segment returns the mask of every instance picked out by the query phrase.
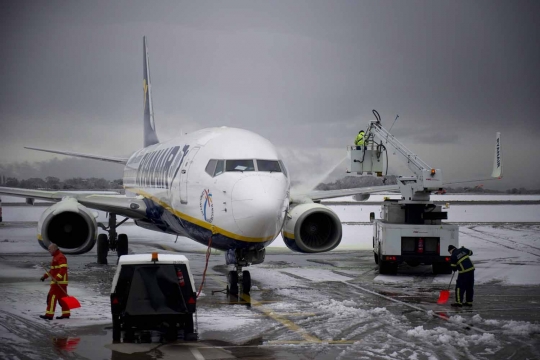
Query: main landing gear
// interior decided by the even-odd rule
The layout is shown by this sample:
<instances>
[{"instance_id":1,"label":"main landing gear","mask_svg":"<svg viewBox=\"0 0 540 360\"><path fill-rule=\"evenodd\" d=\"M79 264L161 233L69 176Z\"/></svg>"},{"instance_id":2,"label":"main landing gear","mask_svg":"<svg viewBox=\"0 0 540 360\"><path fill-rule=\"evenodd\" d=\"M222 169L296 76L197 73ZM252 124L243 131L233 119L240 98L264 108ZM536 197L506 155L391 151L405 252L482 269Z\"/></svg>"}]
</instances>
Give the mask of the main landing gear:
<instances>
[{"instance_id":1,"label":"main landing gear","mask_svg":"<svg viewBox=\"0 0 540 360\"><path fill-rule=\"evenodd\" d=\"M107 264L107 256L109 250L117 252L118 258L123 255L127 255L128 251L128 238L126 234L117 234L116 229L118 227L128 220L128 217L118 223L116 221L116 214L109 213L108 227L105 227L102 223L98 223L99 227L108 232L108 234L99 234L97 240L97 264Z\"/></svg>"}]
</instances>

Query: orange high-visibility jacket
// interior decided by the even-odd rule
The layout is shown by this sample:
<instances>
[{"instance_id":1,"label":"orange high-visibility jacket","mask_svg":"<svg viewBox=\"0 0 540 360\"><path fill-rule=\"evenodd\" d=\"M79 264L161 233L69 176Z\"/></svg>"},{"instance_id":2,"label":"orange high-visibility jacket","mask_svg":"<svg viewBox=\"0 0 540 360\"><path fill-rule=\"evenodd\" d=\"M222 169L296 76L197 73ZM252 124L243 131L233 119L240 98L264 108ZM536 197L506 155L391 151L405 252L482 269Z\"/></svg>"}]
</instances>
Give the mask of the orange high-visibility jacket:
<instances>
[{"instance_id":1,"label":"orange high-visibility jacket","mask_svg":"<svg viewBox=\"0 0 540 360\"><path fill-rule=\"evenodd\" d=\"M67 260L63 253L62 254L59 249L53 254L53 258L49 274L54 278L55 282L51 280L51 285L55 284L64 285L68 285L68 269ZM49 277L47 273L45 273L44 276L45 279Z\"/></svg>"}]
</instances>

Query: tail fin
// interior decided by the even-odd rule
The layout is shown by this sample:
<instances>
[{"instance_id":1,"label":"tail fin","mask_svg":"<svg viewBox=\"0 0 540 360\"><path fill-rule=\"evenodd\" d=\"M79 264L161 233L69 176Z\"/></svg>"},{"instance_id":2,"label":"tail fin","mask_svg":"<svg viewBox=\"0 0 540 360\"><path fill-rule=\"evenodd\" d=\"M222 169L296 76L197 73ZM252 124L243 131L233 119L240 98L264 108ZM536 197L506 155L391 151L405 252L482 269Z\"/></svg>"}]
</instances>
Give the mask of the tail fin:
<instances>
[{"instance_id":1,"label":"tail fin","mask_svg":"<svg viewBox=\"0 0 540 360\"><path fill-rule=\"evenodd\" d=\"M153 108L151 92L150 72L149 61L149 56L147 46L147 41L145 35L143 38L144 64L143 84L144 98L144 147L145 147L159 143L155 128Z\"/></svg>"},{"instance_id":2,"label":"tail fin","mask_svg":"<svg viewBox=\"0 0 540 360\"><path fill-rule=\"evenodd\" d=\"M500 132L496 132L496 139L494 157L493 171L491 177L501 179L503 175L502 159L502 155L501 136Z\"/></svg>"}]
</instances>

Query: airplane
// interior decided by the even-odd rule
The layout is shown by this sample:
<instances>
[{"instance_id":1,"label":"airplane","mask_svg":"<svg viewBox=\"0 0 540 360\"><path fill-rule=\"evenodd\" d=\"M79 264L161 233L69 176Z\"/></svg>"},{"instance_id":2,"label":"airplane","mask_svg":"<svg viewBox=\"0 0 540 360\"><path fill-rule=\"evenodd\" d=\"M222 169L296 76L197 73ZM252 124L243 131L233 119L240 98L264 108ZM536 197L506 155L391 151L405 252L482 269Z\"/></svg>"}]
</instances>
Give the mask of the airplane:
<instances>
[{"instance_id":1,"label":"airplane","mask_svg":"<svg viewBox=\"0 0 540 360\"><path fill-rule=\"evenodd\" d=\"M342 226L339 217L329 208L321 204L319 200L350 195L365 199L375 192L399 190L397 185L389 185L330 191L308 191L302 194L292 194L288 170L273 144L263 137L250 131L226 126L202 129L161 143L158 139L154 120L147 39L143 36L144 147L127 157L113 157L30 147L29 149L115 163L123 166L123 185L127 194L81 193L24 189L0 187L0 194L23 197L32 205L35 198L57 202L44 211L38 223L38 242L45 250L53 241L66 254L82 254L91 250L97 242L97 261L106 265L108 250L116 251L119 257L128 253L128 237L124 234L117 234L117 228L128 219L133 219L135 224L143 228L189 238L208 247L224 251L226 264L235 266L228 274L228 292L238 295L239 285L242 292L248 294L251 288L251 275L243 267L263 263L265 256L265 249L281 233L286 246L293 251L307 253L327 252L337 247L342 239ZM91 208L109 213L108 226L97 222ZM102 228L107 234L98 234L98 227ZM124 220L118 222L116 216L124 216Z\"/></svg>"}]
</instances>

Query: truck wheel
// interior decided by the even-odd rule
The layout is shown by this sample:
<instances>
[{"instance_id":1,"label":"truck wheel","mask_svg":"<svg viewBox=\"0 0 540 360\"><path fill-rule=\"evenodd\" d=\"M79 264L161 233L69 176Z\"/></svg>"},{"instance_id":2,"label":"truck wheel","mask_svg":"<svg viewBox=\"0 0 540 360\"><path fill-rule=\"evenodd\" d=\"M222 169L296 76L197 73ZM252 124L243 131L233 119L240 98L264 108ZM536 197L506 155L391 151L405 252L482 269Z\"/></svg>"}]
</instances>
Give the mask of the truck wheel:
<instances>
[{"instance_id":1,"label":"truck wheel","mask_svg":"<svg viewBox=\"0 0 540 360\"><path fill-rule=\"evenodd\" d=\"M440 268L438 263L433 263L432 266L432 271L434 275L435 273L435 275L440 273Z\"/></svg>"},{"instance_id":2,"label":"truck wheel","mask_svg":"<svg viewBox=\"0 0 540 360\"><path fill-rule=\"evenodd\" d=\"M172 325L174 326L170 326L167 330L165 334L165 340L168 342L173 342L177 340L178 338L178 329L175 324ZM151 341L151 335L150 337L150 343Z\"/></svg>"},{"instance_id":3,"label":"truck wheel","mask_svg":"<svg viewBox=\"0 0 540 360\"><path fill-rule=\"evenodd\" d=\"M378 256L374 251L374 260L376 264L379 264L379 260Z\"/></svg>"},{"instance_id":4,"label":"truck wheel","mask_svg":"<svg viewBox=\"0 0 540 360\"><path fill-rule=\"evenodd\" d=\"M188 314L185 316L184 329L184 340L187 341L196 341L197 339L197 335L198 334L194 333L194 329L193 314Z\"/></svg>"},{"instance_id":5,"label":"truck wheel","mask_svg":"<svg viewBox=\"0 0 540 360\"><path fill-rule=\"evenodd\" d=\"M106 234L99 234L97 240L97 263L107 265L107 256L109 248L109 244L108 239Z\"/></svg>"},{"instance_id":6,"label":"truck wheel","mask_svg":"<svg viewBox=\"0 0 540 360\"><path fill-rule=\"evenodd\" d=\"M113 331L112 333L113 343L117 343L120 342L121 336L121 327L120 320L119 316L115 315L112 319L113 323Z\"/></svg>"},{"instance_id":7,"label":"truck wheel","mask_svg":"<svg viewBox=\"0 0 540 360\"><path fill-rule=\"evenodd\" d=\"M128 238L126 234L119 234L117 242L117 253L118 257L122 256L123 255L127 255L128 253Z\"/></svg>"},{"instance_id":8,"label":"truck wheel","mask_svg":"<svg viewBox=\"0 0 540 360\"><path fill-rule=\"evenodd\" d=\"M379 270L379 274L387 274L388 272L388 266L386 262L382 260L381 253L382 253L381 250L380 243L379 245L379 249L377 257L378 259Z\"/></svg>"}]
</instances>

